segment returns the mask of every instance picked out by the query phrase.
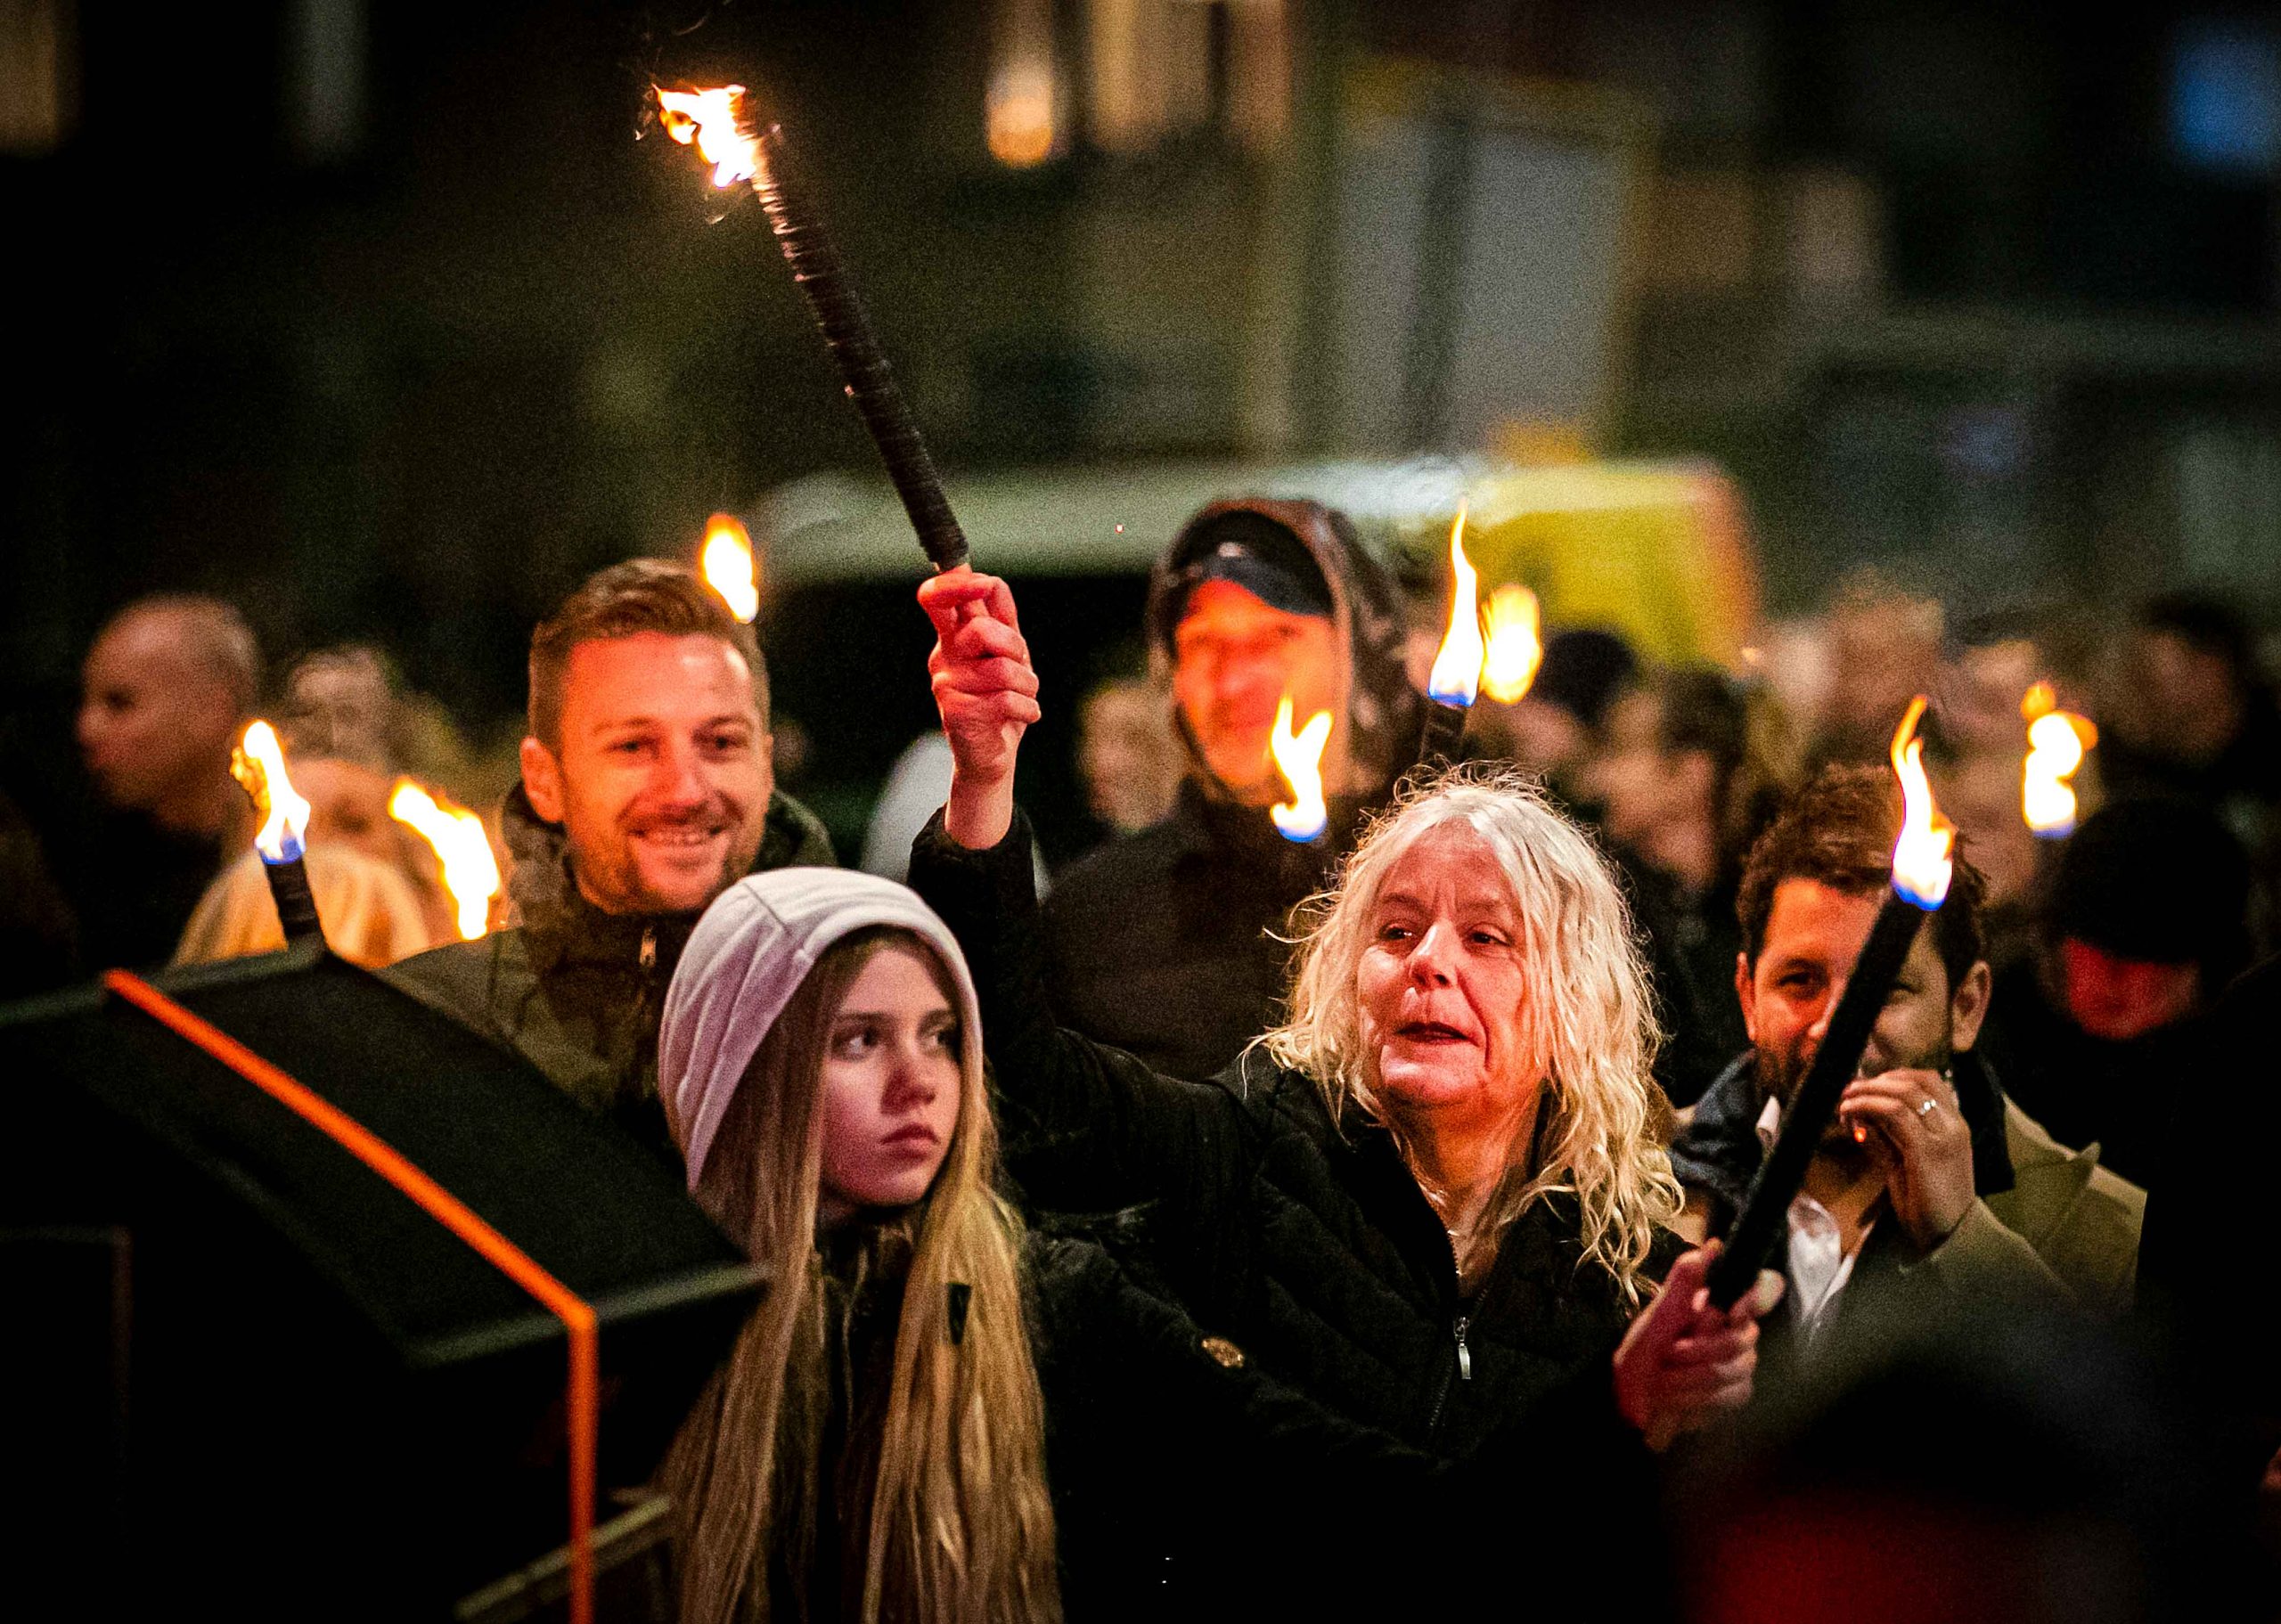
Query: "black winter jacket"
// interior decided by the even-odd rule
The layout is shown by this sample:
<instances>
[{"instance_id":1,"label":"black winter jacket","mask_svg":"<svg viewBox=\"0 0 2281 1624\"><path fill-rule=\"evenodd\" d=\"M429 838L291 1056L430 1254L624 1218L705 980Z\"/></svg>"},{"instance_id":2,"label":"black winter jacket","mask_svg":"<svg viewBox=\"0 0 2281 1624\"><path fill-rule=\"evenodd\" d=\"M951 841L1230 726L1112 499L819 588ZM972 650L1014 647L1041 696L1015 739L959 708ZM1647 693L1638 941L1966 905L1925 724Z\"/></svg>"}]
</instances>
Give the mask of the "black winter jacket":
<instances>
[{"instance_id":1,"label":"black winter jacket","mask_svg":"<svg viewBox=\"0 0 2281 1624\"><path fill-rule=\"evenodd\" d=\"M989 1053L1002 1091L1000 1110L1009 1168L1034 1204L1090 1212L1150 1203L1151 1261L1203 1330L1230 1339L1262 1369L1343 1416L1438 1453L1468 1451L1502 1427L1536 1417L1575 1448L1645 1462L1645 1451L1614 1409L1608 1362L1630 1318L1611 1276L1583 1262L1574 1203L1557 1198L1536 1203L1508 1229L1490 1272L1473 1299L1462 1299L1446 1233L1384 1130L1365 1122L1335 1125L1314 1084L1250 1051L1209 1084L1165 1078L1129 1056L1057 1027L1042 1002L1039 939L1026 822L991 852L969 853L944 836L938 817L915 845L911 882L952 926L976 972Z\"/></svg>"},{"instance_id":2,"label":"black winter jacket","mask_svg":"<svg viewBox=\"0 0 2281 1624\"><path fill-rule=\"evenodd\" d=\"M1222 1070L1270 1020L1284 990L1285 934L1291 907L1319 887L1391 779L1411 764L1422 699L1410 686L1402 658L1404 627L1393 584L1342 517L1315 502L1250 498L1212 503L1187 529L1234 510L1257 513L1287 528L1307 547L1329 587L1339 656L1344 737L1360 773L1352 798L1333 798L1329 834L1314 845L1295 845L1276 834L1264 809L1234 804L1212 774L1177 709L1173 717L1189 761L1179 802L1165 823L1111 841L1058 874L1045 909L1049 991L1063 1022L1175 1076L1204 1077ZM1185 583L1168 566L1181 552L1186 529L1155 567L1147 613L1154 665L1167 673L1176 659L1173 634Z\"/></svg>"},{"instance_id":3,"label":"black winter jacket","mask_svg":"<svg viewBox=\"0 0 2281 1624\"><path fill-rule=\"evenodd\" d=\"M1272 1019L1286 986L1288 920L1294 906L1323 885L1337 852L1351 846L1360 812L1345 802L1335 805L1332 839L1300 845L1282 838L1263 811L1211 800L1192 780L1182 784L1173 814L1161 824L1109 843L1057 877L1043 911L1049 997L1059 1017L1087 1035L1132 1053L1155 1069L1174 1076L1206 1077L1222 1069Z\"/></svg>"}]
</instances>

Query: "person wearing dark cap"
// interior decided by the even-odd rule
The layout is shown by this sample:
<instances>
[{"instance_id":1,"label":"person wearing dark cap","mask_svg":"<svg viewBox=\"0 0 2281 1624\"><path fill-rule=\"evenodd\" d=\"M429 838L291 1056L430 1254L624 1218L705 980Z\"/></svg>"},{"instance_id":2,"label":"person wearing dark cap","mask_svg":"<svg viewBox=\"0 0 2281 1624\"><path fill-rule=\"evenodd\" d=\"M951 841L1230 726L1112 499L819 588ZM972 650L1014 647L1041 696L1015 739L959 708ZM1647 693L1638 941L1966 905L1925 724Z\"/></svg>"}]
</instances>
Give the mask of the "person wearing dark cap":
<instances>
[{"instance_id":1,"label":"person wearing dark cap","mask_svg":"<svg viewBox=\"0 0 2281 1624\"><path fill-rule=\"evenodd\" d=\"M2107 1165L2141 1183L2151 1179L2167 1130L2162 1117L2176 1106L2162 1088L2193 1048L2193 1024L2206 1005L2248 961L2250 943L2244 919L2249 880L2248 859L2215 812L2187 800L2154 798L2113 803L2086 820L2066 842L2042 910L2039 952L2007 973L1999 984L1991 1038L2022 1103L2064 1140L2101 1144Z\"/></svg>"},{"instance_id":2,"label":"person wearing dark cap","mask_svg":"<svg viewBox=\"0 0 2281 1624\"><path fill-rule=\"evenodd\" d=\"M1291 906L1322 883L1331 856L1416 748L1419 701L1404 679L1399 609L1392 584L1341 515L1312 502L1238 499L1207 506L1175 539L1154 570L1146 615L1153 674L1168 696L1188 766L1172 816L1154 828L1111 841L1058 877L1046 905L1049 989L1061 1020L1092 1037L1130 1050L1172 1075L1210 1076L1271 1023L1287 962L1283 932ZM1295 730L1319 710L1334 717L1322 765L1332 827L1320 845L1296 846L1277 833L1267 809L1289 796L1268 748L1274 721L1284 697L1292 699Z\"/></svg>"}]
</instances>

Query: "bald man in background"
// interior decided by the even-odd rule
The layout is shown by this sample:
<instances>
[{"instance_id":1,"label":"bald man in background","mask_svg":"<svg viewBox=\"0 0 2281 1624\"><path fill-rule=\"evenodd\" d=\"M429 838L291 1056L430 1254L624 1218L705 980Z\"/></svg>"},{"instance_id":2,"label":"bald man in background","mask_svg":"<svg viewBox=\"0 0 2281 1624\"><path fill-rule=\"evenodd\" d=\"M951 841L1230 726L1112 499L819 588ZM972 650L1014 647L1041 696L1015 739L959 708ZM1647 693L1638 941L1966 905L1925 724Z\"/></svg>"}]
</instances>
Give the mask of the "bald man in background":
<instances>
[{"instance_id":1,"label":"bald man in background","mask_svg":"<svg viewBox=\"0 0 2281 1624\"><path fill-rule=\"evenodd\" d=\"M89 815L53 825L45 831L50 869L77 918L79 959L85 970L164 964L207 884L252 831L249 803L229 775L230 752L254 706L260 677L258 643L241 615L226 602L203 596L169 595L139 600L118 612L99 632L83 663L75 734L97 805Z\"/></svg>"}]
</instances>

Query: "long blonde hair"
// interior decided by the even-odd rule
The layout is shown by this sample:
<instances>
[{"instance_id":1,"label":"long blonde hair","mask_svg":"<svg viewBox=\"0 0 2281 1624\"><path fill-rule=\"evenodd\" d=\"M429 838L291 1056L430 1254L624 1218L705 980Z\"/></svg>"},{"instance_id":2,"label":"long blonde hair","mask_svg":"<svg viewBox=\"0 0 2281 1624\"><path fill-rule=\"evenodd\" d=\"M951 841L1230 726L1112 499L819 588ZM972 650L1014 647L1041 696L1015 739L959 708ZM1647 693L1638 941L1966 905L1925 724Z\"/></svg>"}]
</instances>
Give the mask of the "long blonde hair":
<instances>
[{"instance_id":1,"label":"long blonde hair","mask_svg":"<svg viewBox=\"0 0 2281 1624\"><path fill-rule=\"evenodd\" d=\"M843 1334L816 1246L822 1148L822 1066L830 1030L847 992L872 954L890 945L919 953L948 991L939 959L915 934L878 926L843 938L823 956L770 1029L730 1106L695 1192L699 1201L767 1272L771 1288L679 1434L660 1473L679 1516L683 1624L717 1624L769 1616L780 1600L797 1617L813 1616L804 1582L817 1563L839 1563L839 1550L816 1550L818 1498L831 1493L832 1464L820 1459L829 1376L828 1339ZM928 1196L892 1221L911 1247L866 1530L860 1619L1016 1621L1059 1619L1053 1516L1045 1478L1043 1405L1029 1344L1022 1291L1020 1219L994 1192L997 1142L983 1081L978 1032L961 1033L961 1099L951 1146ZM952 1287L965 1286L962 1334L952 1334ZM772 1556L780 1563L790 1593L772 1595Z\"/></svg>"},{"instance_id":2,"label":"long blonde hair","mask_svg":"<svg viewBox=\"0 0 2281 1624\"><path fill-rule=\"evenodd\" d=\"M1312 1077L1337 1122L1354 1113L1401 1134L1375 1090L1374 1065L1361 1041L1356 982L1379 892L1394 866L1428 832L1456 823L1473 830L1492 854L1523 922L1522 965L1533 995L1521 1012L1525 1064L1545 1081L1550 1120L1539 1119L1542 1162L1525 1179L1506 1179L1481 1232L1493 1235L1536 1198L1565 1192L1579 1203L1584 1257L1606 1268L1628 1303L1653 1291L1643 1274L1658 1230L1678 1213L1682 1195L1657 1133L1666 1109L1649 1072L1659 1037L1630 912L1607 866L1584 834L1549 805L1533 781L1516 770L1485 766L1461 767L1410 784L1363 837L1332 888L1308 902L1298 915L1297 964L1285 1022L1259 1041L1279 1063ZM1517 1141L1508 1152L1508 1171L1525 1171L1533 1144Z\"/></svg>"}]
</instances>

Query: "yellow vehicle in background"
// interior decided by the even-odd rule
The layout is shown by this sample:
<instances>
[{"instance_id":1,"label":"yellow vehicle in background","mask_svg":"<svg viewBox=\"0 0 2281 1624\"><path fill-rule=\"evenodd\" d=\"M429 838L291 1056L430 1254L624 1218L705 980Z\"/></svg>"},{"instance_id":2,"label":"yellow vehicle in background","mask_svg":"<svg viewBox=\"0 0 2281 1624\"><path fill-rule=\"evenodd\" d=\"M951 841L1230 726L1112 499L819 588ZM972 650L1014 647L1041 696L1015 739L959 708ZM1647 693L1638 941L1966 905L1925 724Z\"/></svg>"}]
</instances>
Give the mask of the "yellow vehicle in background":
<instances>
[{"instance_id":1,"label":"yellow vehicle in background","mask_svg":"<svg viewBox=\"0 0 2281 1624\"><path fill-rule=\"evenodd\" d=\"M1447 582L1447 534L1461 502L1467 509L1466 548L1486 594L1509 581L1535 592L1546 631L1592 625L1618 632L1647 660L1737 666L1760 616L1757 566L1737 491L1723 472L1704 462L1592 461L1525 467L1492 459L1429 459L1264 467L1238 463L1085 468L951 477L946 486L980 568L1009 577L1141 575L1194 512L1216 497L1243 494L1313 498L1346 513L1383 562L1406 580ZM912 580L925 566L901 510L886 484L823 474L781 486L749 517L770 596L830 583Z\"/></svg>"},{"instance_id":2,"label":"yellow vehicle in background","mask_svg":"<svg viewBox=\"0 0 2281 1624\"><path fill-rule=\"evenodd\" d=\"M1236 462L1082 467L951 477L946 491L970 543L975 567L1014 582L1047 713L1024 753L1024 790L1051 859L1059 861L1092 838L1075 763L1079 702L1094 685L1145 665L1142 614L1149 568L1186 521L1212 499L1243 494L1312 498L1347 513L1365 544L1407 585L1427 653L1449 612L1448 534L1461 501L1468 510L1467 544L1484 604L1498 585L1517 582L1538 594L1542 632L1595 626L1619 632L1645 659L1737 668L1760 613L1755 561L1736 488L1720 470L1703 463L1582 462L1526 467L1492 459L1430 458L1271 466ZM825 473L781 486L743 515L759 555L760 624L770 658L787 785L822 816L843 852L860 848L879 785L905 748L937 725L921 670L932 636L911 596L928 565L886 480Z\"/></svg>"}]
</instances>

